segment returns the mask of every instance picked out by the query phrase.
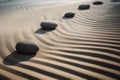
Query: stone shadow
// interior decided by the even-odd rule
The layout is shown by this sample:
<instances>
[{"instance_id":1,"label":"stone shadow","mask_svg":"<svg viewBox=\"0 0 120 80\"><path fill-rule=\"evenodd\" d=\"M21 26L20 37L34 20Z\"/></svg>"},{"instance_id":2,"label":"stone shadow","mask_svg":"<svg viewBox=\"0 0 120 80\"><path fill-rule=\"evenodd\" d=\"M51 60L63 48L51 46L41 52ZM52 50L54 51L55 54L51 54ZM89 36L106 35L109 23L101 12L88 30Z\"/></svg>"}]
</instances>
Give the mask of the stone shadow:
<instances>
[{"instance_id":1,"label":"stone shadow","mask_svg":"<svg viewBox=\"0 0 120 80\"><path fill-rule=\"evenodd\" d=\"M53 31L54 30L45 30L41 28L37 30L36 29L35 33L40 34L45 34L45 33Z\"/></svg>"},{"instance_id":2,"label":"stone shadow","mask_svg":"<svg viewBox=\"0 0 120 80\"><path fill-rule=\"evenodd\" d=\"M20 62L27 61L36 55L37 54L31 55L24 54L16 51L15 51L13 52L4 59L3 62L5 65L15 65L19 63Z\"/></svg>"}]
</instances>

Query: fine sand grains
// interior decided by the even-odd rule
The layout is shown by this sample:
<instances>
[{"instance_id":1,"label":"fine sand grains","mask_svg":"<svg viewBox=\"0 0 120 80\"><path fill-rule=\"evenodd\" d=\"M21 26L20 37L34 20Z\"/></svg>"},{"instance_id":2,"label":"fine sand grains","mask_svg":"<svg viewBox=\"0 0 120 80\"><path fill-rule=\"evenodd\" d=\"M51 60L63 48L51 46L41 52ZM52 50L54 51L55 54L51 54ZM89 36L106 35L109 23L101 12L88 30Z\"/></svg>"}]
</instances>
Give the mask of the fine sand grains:
<instances>
[{"instance_id":1,"label":"fine sand grains","mask_svg":"<svg viewBox=\"0 0 120 80\"><path fill-rule=\"evenodd\" d=\"M88 79L93 80L115 80L120 78L120 21L120 8L118 3L113 2L113 3L109 0L99 0L104 3L101 5L93 5L94 1L90 0L92 1L88 1L73 3L75 2L69 3L70 2L65 3L57 4L59 3L43 6L35 6L36 3L30 3L29 6L26 4L16 6L12 6L12 8L17 10L9 11L12 13L0 14L0 80L38 80L84 80ZM30 40L36 41L37 45L31 44L34 46L36 54L34 55L27 55L21 54L15 50L15 45L21 41L25 41ZM78 6L85 4L90 5L90 8L86 10L78 10ZM51 26L51 22L47 22L47 25L45 25L48 20L56 21ZM54 30L41 29L42 26L48 29L55 28ZM45 20L45 24L41 26L40 23ZM66 13L71 13L67 15L68 19L64 17ZM27 47L28 52L33 50L33 47L30 51ZM25 42L24 44L30 45ZM35 5L30 5L30 4L34 4ZM38 47L40 48L38 51ZM24 45L21 46L25 47Z\"/></svg>"}]
</instances>

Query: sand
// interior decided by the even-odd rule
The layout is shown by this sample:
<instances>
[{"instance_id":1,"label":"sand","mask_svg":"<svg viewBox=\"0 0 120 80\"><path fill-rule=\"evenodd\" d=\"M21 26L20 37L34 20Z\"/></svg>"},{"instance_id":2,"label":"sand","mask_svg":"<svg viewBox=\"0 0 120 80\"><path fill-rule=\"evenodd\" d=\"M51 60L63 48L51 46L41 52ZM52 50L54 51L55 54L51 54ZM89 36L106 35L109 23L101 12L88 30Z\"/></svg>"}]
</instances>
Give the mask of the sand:
<instances>
[{"instance_id":1,"label":"sand","mask_svg":"<svg viewBox=\"0 0 120 80\"><path fill-rule=\"evenodd\" d=\"M50 4L39 6L40 5L35 6L36 3L31 3L30 5L26 4L20 3L21 5L16 6L17 2L14 6L9 5L9 6L4 8L0 7L1 12L0 13L0 80L41 80L39 79L46 80L83 80L87 79L96 80L100 79L103 80L113 80L120 79L120 22L120 2L110 2L110 0L100 0L105 3L101 5L95 5L91 4L96 0L90 0L92 1L80 2L66 2ZM38 43L40 50L34 55L25 55L20 53L15 50L15 45L19 42L24 40L32 40ZM42 30L39 23L44 20L53 20L57 21L58 25L55 30ZM78 10L79 5L88 3L91 7L87 10ZM64 14L68 12L72 12L76 14L73 18L67 19L63 18ZM7 7L11 6L10 9ZM7 3L4 4L8 5Z\"/></svg>"}]
</instances>

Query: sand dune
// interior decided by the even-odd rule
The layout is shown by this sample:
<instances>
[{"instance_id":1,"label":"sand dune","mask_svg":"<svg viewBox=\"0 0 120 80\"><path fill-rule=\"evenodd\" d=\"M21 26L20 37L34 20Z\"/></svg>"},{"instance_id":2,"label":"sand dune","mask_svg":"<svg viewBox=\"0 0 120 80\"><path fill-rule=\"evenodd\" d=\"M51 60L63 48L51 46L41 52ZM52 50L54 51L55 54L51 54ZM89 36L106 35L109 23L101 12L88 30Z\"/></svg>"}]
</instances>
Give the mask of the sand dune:
<instances>
[{"instance_id":1,"label":"sand dune","mask_svg":"<svg viewBox=\"0 0 120 80\"><path fill-rule=\"evenodd\" d=\"M0 12L0 80L41 80L39 79L46 80L58 80L56 79L63 80L83 80L87 79L96 80L113 80L120 79L120 22L120 2L110 2L110 0L100 0L104 2L102 5L93 5L94 0L92 1L80 2L58 3L54 4L50 4L45 6L41 6L35 2L31 3L28 8L28 4L21 3L19 4L16 0L16 4L10 7L10 11L9 8L2 8L0 7L3 12ZM38 43L40 49L39 50L36 55L25 55L20 53L15 50L15 46L18 42L24 40L32 40ZM44 20L53 20L57 21L58 25L55 30L42 30L39 23ZM88 3L91 7L87 10L78 10L79 5ZM74 17L69 19L63 18L64 14L70 12L76 13ZM7 3L4 4L8 5ZM3 2L3 0L0 1Z\"/></svg>"}]
</instances>

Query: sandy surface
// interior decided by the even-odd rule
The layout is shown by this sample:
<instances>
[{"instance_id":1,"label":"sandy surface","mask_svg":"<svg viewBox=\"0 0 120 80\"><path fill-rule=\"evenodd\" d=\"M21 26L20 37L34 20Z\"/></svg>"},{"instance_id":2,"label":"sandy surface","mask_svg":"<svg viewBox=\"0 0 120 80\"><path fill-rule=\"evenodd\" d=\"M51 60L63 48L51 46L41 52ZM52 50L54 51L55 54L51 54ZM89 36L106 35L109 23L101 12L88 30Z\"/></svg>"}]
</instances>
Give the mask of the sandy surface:
<instances>
[{"instance_id":1,"label":"sandy surface","mask_svg":"<svg viewBox=\"0 0 120 80\"><path fill-rule=\"evenodd\" d=\"M109 0L101 0L105 3L102 5L93 5L92 2L94 1L78 2L63 2L57 3L53 5L53 3L42 7L39 3L35 2L31 2L31 4L17 3L16 4L11 2L11 4L7 3L7 0L4 4L8 7L2 7L5 5L0 5L0 63L0 80L11 80L9 79L16 80L41 80L39 79L48 80L57 80L55 79L64 80L82 80L87 79L96 80L100 79L105 80L111 80L120 79L120 2L114 3ZM28 40L32 40L38 43L40 48L36 55L24 55L16 52L15 47L16 43L23 40ZM47 31L41 30L40 23L43 20L54 20L58 22L58 26L56 30L51 31ZM78 10L78 6L81 4L90 4L91 6L90 10L84 10L82 11ZM70 19L64 19L63 17L66 12L73 12L76 14L74 18Z\"/></svg>"}]
</instances>

